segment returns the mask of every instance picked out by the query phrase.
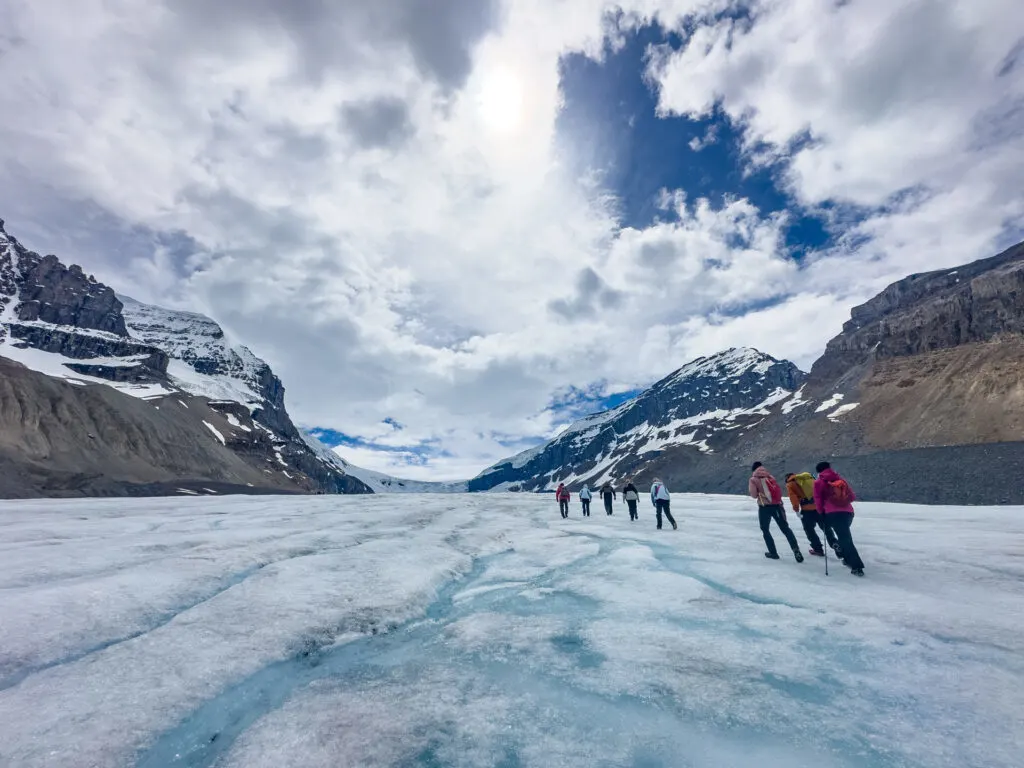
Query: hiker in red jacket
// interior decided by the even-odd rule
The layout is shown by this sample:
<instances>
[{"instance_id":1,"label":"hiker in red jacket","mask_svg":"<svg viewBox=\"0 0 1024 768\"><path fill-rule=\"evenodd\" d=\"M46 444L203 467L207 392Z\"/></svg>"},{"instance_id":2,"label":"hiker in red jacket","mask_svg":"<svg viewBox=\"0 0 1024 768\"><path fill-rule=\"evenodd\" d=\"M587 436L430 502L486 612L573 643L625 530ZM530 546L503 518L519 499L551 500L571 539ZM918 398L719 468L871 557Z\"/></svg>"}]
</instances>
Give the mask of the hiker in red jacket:
<instances>
[{"instance_id":1,"label":"hiker in red jacket","mask_svg":"<svg viewBox=\"0 0 1024 768\"><path fill-rule=\"evenodd\" d=\"M765 558L777 560L779 557L774 540L770 532L770 524L774 519L790 546L797 562L801 563L804 559L795 536L787 522L782 500L782 490L775 479L760 462L755 462L752 467L752 475L748 483L748 492L751 497L757 500L759 512L759 523L767 549Z\"/></svg>"},{"instance_id":2,"label":"hiker in red jacket","mask_svg":"<svg viewBox=\"0 0 1024 768\"><path fill-rule=\"evenodd\" d=\"M564 520L568 517L569 511L570 492L565 487L564 483L560 483L556 491L556 500L558 501L561 515Z\"/></svg>"},{"instance_id":3,"label":"hiker in red jacket","mask_svg":"<svg viewBox=\"0 0 1024 768\"><path fill-rule=\"evenodd\" d=\"M851 486L836 472L832 469L829 462L820 462L816 468L818 477L814 485L814 498L816 507L824 516L838 539L844 562L850 568L853 575L864 576L864 565L852 539L851 528L854 516L853 502L857 499Z\"/></svg>"}]
</instances>

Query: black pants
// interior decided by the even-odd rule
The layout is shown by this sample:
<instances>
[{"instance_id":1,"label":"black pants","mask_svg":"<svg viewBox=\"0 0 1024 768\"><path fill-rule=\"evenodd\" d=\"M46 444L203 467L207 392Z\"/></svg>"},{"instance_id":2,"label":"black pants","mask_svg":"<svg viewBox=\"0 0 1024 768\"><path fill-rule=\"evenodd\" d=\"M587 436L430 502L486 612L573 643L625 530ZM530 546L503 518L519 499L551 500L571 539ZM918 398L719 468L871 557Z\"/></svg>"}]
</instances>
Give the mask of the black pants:
<instances>
[{"instance_id":1,"label":"black pants","mask_svg":"<svg viewBox=\"0 0 1024 768\"><path fill-rule=\"evenodd\" d=\"M851 528L854 517L852 513L830 513L825 516L829 525L835 533L846 565L853 570L859 570L865 567L860 557L852 539Z\"/></svg>"},{"instance_id":2,"label":"black pants","mask_svg":"<svg viewBox=\"0 0 1024 768\"><path fill-rule=\"evenodd\" d=\"M780 505L759 506L759 523L768 552L773 555L778 555L775 543L769 529L771 521L775 520L779 528L787 540L792 550L799 551L799 546L795 536L785 519L784 508Z\"/></svg>"},{"instance_id":3,"label":"black pants","mask_svg":"<svg viewBox=\"0 0 1024 768\"><path fill-rule=\"evenodd\" d=\"M562 519L563 518L567 518L569 511L569 504L568 500L559 500L559 506Z\"/></svg>"},{"instance_id":4,"label":"black pants","mask_svg":"<svg viewBox=\"0 0 1024 768\"><path fill-rule=\"evenodd\" d=\"M603 496L604 506L607 514L612 516L613 512L613 497L607 494Z\"/></svg>"},{"instance_id":5,"label":"black pants","mask_svg":"<svg viewBox=\"0 0 1024 768\"><path fill-rule=\"evenodd\" d=\"M590 499L581 499L582 508L582 512L583 516L590 516Z\"/></svg>"},{"instance_id":6,"label":"black pants","mask_svg":"<svg viewBox=\"0 0 1024 768\"><path fill-rule=\"evenodd\" d=\"M666 517L669 523L675 528L676 524L670 510L670 500L656 499L656 510L657 528L662 530L662 513Z\"/></svg>"},{"instance_id":7,"label":"black pants","mask_svg":"<svg viewBox=\"0 0 1024 768\"><path fill-rule=\"evenodd\" d=\"M813 550L822 551L822 544L816 530L816 526L820 526L824 533L829 546L835 548L837 542L836 537L831 528L823 518L817 511L803 511L801 514L801 521L808 540Z\"/></svg>"},{"instance_id":8,"label":"black pants","mask_svg":"<svg viewBox=\"0 0 1024 768\"><path fill-rule=\"evenodd\" d=\"M637 500L628 500L626 501L629 511L630 519L634 521L638 519L637 506Z\"/></svg>"}]
</instances>

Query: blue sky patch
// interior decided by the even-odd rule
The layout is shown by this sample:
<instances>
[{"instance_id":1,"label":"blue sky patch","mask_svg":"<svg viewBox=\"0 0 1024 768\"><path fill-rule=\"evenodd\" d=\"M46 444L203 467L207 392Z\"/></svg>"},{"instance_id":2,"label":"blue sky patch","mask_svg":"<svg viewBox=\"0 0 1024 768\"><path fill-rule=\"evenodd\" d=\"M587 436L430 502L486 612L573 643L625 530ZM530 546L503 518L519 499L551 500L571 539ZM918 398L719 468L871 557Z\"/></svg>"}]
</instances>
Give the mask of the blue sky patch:
<instances>
[{"instance_id":1,"label":"blue sky patch","mask_svg":"<svg viewBox=\"0 0 1024 768\"><path fill-rule=\"evenodd\" d=\"M565 102L557 126L580 173L599 171L607 188L619 199L622 226L644 228L656 220L670 220L673 216L659 205L660 190L684 189L689 199L707 198L716 210L729 199L746 197L765 215L787 210L791 220L786 229L786 243L795 256L827 245L833 240L823 215L802 210L787 192L780 178L785 166L769 166L752 172L742 149L742 133L719 109L706 119L693 120L676 116L657 116L657 94L644 78L650 46L670 46L677 50L684 41L678 34L667 34L658 24L652 24L628 33L619 51L606 46L604 60L599 62L579 53L564 56L559 71Z\"/></svg>"}]
</instances>

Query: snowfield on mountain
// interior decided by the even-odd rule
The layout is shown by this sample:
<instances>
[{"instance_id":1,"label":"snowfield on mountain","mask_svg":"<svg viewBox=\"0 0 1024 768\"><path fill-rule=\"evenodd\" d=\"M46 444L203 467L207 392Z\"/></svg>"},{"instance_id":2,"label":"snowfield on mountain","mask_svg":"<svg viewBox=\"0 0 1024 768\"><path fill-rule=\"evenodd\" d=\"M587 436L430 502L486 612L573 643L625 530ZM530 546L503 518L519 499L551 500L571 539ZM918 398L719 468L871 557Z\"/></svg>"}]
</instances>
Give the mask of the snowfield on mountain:
<instances>
[{"instance_id":1,"label":"snowfield on mountain","mask_svg":"<svg viewBox=\"0 0 1024 768\"><path fill-rule=\"evenodd\" d=\"M658 532L645 500L634 525L618 503L613 517L581 518L575 496L570 519L562 522L550 495L483 494L414 496L186 498L1 502L0 507L0 765L20 766L532 766L758 766L762 768L1016 768L1024 749L1024 509L860 504L854 531L868 574L859 580L834 561L827 577L822 559L766 561L751 500L735 497L676 494L672 506L681 530Z\"/></svg>"}]
</instances>

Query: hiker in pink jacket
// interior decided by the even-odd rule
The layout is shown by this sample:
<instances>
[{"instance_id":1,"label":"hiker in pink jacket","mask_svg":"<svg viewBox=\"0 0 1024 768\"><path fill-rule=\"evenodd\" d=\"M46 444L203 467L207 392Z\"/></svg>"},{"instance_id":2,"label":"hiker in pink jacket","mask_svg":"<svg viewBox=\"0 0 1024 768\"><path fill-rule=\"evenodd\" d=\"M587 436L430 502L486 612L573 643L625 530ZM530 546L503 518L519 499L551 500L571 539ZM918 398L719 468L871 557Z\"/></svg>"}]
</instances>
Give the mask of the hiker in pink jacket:
<instances>
[{"instance_id":1,"label":"hiker in pink jacket","mask_svg":"<svg viewBox=\"0 0 1024 768\"><path fill-rule=\"evenodd\" d=\"M827 523L833 530L838 540L845 564L850 568L853 575L864 576L864 565L852 539L851 527L854 517L853 502L856 498L853 488L831 466L828 462L821 462L816 466L817 478L814 485L814 498L817 509L822 512Z\"/></svg>"},{"instance_id":2,"label":"hiker in pink jacket","mask_svg":"<svg viewBox=\"0 0 1024 768\"><path fill-rule=\"evenodd\" d=\"M788 524L782 500L782 491L776 480L760 462L755 462L752 467L752 474L748 483L748 494L758 502L759 523L767 549L765 558L776 560L780 559L775 543L770 531L770 525L773 519L785 537L798 563L804 560L795 536Z\"/></svg>"},{"instance_id":3,"label":"hiker in pink jacket","mask_svg":"<svg viewBox=\"0 0 1024 768\"><path fill-rule=\"evenodd\" d=\"M568 518L569 512L569 504L571 497L570 493L563 483L560 483L556 490L556 500L558 500L561 517L564 519Z\"/></svg>"}]
</instances>

